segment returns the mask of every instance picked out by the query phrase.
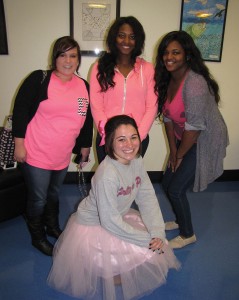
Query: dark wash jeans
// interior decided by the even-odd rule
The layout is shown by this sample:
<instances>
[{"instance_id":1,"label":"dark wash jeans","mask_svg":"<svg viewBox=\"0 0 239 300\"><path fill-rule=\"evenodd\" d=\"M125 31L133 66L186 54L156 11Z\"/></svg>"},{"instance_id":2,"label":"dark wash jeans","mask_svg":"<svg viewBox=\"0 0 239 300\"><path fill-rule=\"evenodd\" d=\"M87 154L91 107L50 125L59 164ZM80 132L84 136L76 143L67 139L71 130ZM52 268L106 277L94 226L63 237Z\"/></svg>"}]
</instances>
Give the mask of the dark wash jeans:
<instances>
[{"instance_id":1,"label":"dark wash jeans","mask_svg":"<svg viewBox=\"0 0 239 300\"><path fill-rule=\"evenodd\" d=\"M43 215L45 206L48 200L58 204L59 200L59 192L61 185L62 185L68 169L68 167L64 169L60 170L48 170L35 167L30 165L24 162L21 166L28 191L27 212L27 217L34 217Z\"/></svg>"},{"instance_id":2,"label":"dark wash jeans","mask_svg":"<svg viewBox=\"0 0 239 300\"><path fill-rule=\"evenodd\" d=\"M179 167L175 173L171 172L171 168L167 168L164 174L162 182L162 186L172 206L172 208L176 216L176 221L179 225L179 229L180 235L187 238L192 236L194 233L191 219L191 215L190 206L186 194L187 190L191 187L194 182L195 177L196 163L196 149L198 145L194 144L191 149L187 152L182 161ZM177 142L177 146L179 146L181 142Z\"/></svg>"},{"instance_id":3,"label":"dark wash jeans","mask_svg":"<svg viewBox=\"0 0 239 300\"><path fill-rule=\"evenodd\" d=\"M105 145L101 146L99 146L99 145L101 141L101 137L99 133L97 133L96 142L96 148L98 163L100 164L104 159L106 155L105 150ZM147 135L145 139L142 142L142 157L144 156L148 147L149 141L149 135Z\"/></svg>"}]
</instances>

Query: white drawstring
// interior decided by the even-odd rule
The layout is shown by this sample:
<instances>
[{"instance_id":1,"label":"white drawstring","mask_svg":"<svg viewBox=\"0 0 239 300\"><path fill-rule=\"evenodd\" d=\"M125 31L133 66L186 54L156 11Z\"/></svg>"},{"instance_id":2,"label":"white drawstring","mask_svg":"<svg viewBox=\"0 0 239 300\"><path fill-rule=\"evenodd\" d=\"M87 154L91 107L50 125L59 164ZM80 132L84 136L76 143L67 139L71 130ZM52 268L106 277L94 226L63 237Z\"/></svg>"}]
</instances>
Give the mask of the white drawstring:
<instances>
[{"instance_id":1,"label":"white drawstring","mask_svg":"<svg viewBox=\"0 0 239 300\"><path fill-rule=\"evenodd\" d=\"M144 86L143 73L142 62L141 64L140 71L141 76L141 80L142 88Z\"/></svg>"}]
</instances>

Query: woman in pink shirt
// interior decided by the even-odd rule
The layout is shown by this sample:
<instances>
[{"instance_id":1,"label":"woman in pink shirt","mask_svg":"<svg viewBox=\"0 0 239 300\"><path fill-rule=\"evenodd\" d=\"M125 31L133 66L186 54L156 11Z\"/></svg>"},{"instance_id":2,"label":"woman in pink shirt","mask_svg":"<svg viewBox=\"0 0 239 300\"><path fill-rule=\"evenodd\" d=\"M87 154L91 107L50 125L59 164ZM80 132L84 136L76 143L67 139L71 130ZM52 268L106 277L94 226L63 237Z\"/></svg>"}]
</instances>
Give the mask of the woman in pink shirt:
<instances>
[{"instance_id":1,"label":"woman in pink shirt","mask_svg":"<svg viewBox=\"0 0 239 300\"><path fill-rule=\"evenodd\" d=\"M96 147L99 163L105 158L104 143L104 126L108 119L116 115L124 114L132 116L136 120L142 142L142 156L146 152L149 141L148 133L156 116L157 110L157 99L154 90L154 69L152 64L139 57L144 49L145 35L144 30L140 22L133 16L117 18L109 30L106 40L107 50L94 65L91 73L90 86L91 108L94 121L98 131L98 135L96 141Z\"/></svg>"},{"instance_id":2,"label":"woman in pink shirt","mask_svg":"<svg viewBox=\"0 0 239 300\"><path fill-rule=\"evenodd\" d=\"M27 223L32 239L32 245L46 255L52 255L53 246L47 239L46 234L58 238L62 231L59 226L58 216L59 210L59 200L58 196L60 187L66 175L72 152L82 156L83 161L88 159L92 140L92 133L93 121L89 108L88 84L76 74L80 64L81 58L80 49L78 43L70 37L66 36L60 38L55 42L52 54L51 69L47 71L37 70L31 73L23 82L16 97L13 113L13 133L15 140L15 158L21 165L28 190L26 217Z\"/></svg>"}]
</instances>

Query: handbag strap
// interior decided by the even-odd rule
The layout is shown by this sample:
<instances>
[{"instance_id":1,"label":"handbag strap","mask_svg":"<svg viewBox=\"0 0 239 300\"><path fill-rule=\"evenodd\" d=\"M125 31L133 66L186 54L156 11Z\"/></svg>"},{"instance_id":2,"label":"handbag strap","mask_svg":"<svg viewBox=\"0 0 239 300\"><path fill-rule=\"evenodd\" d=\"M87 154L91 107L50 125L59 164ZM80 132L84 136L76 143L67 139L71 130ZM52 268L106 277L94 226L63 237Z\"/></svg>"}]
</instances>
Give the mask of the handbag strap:
<instances>
[{"instance_id":1,"label":"handbag strap","mask_svg":"<svg viewBox=\"0 0 239 300\"><path fill-rule=\"evenodd\" d=\"M80 194L80 200L81 200L87 197L89 193L87 187L84 175L84 172L80 169L82 168L79 168L78 175L78 187Z\"/></svg>"}]
</instances>

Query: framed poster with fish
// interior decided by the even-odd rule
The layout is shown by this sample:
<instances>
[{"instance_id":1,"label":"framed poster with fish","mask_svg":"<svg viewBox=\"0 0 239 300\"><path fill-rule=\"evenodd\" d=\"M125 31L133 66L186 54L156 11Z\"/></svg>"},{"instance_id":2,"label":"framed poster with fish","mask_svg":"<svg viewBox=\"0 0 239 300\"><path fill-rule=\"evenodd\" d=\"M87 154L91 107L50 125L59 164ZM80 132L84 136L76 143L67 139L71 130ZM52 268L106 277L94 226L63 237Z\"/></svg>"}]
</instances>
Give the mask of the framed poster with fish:
<instances>
[{"instance_id":1,"label":"framed poster with fish","mask_svg":"<svg viewBox=\"0 0 239 300\"><path fill-rule=\"evenodd\" d=\"M180 29L185 31L191 35L195 43L201 52L202 56L205 61L211 61L220 62L222 56L223 40L226 21L227 8L228 4L228 0L200 0L196 1L186 0L182 0L181 16Z\"/></svg>"}]
</instances>

